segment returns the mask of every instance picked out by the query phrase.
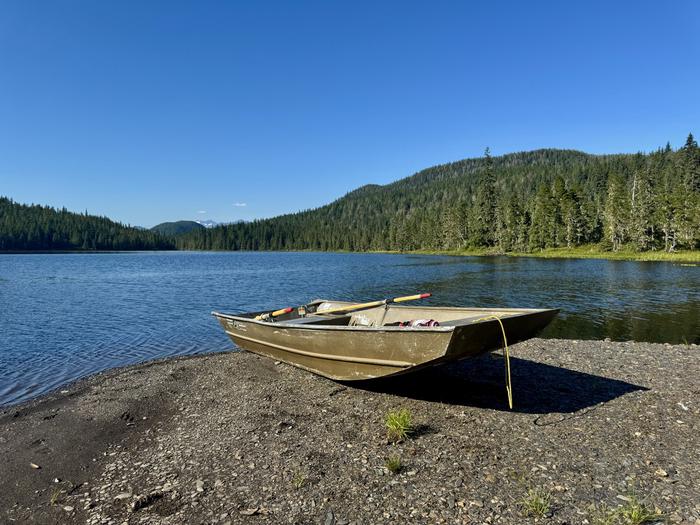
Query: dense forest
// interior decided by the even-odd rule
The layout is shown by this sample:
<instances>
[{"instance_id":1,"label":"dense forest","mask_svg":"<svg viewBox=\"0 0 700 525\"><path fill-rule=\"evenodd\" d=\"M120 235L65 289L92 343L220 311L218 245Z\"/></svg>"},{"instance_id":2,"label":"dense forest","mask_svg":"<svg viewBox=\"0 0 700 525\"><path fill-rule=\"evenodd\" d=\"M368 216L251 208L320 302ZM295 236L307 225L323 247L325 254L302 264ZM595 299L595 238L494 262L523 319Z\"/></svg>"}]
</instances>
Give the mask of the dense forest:
<instances>
[{"instance_id":1,"label":"dense forest","mask_svg":"<svg viewBox=\"0 0 700 525\"><path fill-rule=\"evenodd\" d=\"M173 242L157 233L126 226L103 217L73 213L63 209L59 210L45 206L18 204L7 198L0 196L0 250L8 251L39 250L135 250L174 249Z\"/></svg>"},{"instance_id":2,"label":"dense forest","mask_svg":"<svg viewBox=\"0 0 700 525\"><path fill-rule=\"evenodd\" d=\"M386 186L369 185L359 188L336 201L320 208L253 222L232 224L188 233L175 239L179 249L210 250L442 250L488 247L500 252L527 252L553 247L572 247L584 244L597 244L603 249L616 251L622 248L638 251L700 249L700 148L690 134L684 146L674 151L670 145L648 154L591 155L576 151L548 149L491 157L487 148L485 156L432 167Z\"/></svg>"}]
</instances>

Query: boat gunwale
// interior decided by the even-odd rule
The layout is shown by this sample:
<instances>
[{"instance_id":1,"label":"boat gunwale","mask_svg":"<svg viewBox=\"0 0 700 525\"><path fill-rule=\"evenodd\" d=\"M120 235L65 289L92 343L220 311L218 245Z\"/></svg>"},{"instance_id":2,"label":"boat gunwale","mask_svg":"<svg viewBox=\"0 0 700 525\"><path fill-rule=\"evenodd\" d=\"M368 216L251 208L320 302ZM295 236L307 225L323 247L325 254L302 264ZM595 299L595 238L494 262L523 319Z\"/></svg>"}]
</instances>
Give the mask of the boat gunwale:
<instances>
[{"instance_id":1,"label":"boat gunwale","mask_svg":"<svg viewBox=\"0 0 700 525\"><path fill-rule=\"evenodd\" d=\"M424 327L374 326L324 325L299 324L280 321L271 323L267 321L242 316L243 314L229 314L214 311L210 313L216 317L264 326L270 328L303 329L339 331L380 332L423 333L435 332L440 333L453 332L455 329L480 323L496 322L496 317L459 325ZM558 312L560 309L528 309L506 308L476 308L454 307L421 307L421 309L450 310L492 313L505 312L518 312L515 314L500 318L501 320L512 319L529 315L547 312ZM417 307L392 305L392 308L401 309L413 309ZM245 314L252 315L246 312Z\"/></svg>"}]
</instances>

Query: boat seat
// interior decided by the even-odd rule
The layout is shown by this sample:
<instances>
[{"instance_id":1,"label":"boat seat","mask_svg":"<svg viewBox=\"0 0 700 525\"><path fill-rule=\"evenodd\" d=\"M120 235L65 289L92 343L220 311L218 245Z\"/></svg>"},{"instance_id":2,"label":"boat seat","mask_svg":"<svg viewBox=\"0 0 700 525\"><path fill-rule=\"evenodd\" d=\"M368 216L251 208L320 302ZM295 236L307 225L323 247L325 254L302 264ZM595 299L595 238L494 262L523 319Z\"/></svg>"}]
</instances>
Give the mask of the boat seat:
<instances>
[{"instance_id":1,"label":"boat seat","mask_svg":"<svg viewBox=\"0 0 700 525\"><path fill-rule=\"evenodd\" d=\"M299 318L284 321L285 324L306 325L334 325L347 326L350 320L350 316L337 316L329 317L308 315L310 316Z\"/></svg>"},{"instance_id":2,"label":"boat seat","mask_svg":"<svg viewBox=\"0 0 700 525\"><path fill-rule=\"evenodd\" d=\"M287 324L310 324L318 322L324 319L324 318L316 316L307 316L289 320L283 322Z\"/></svg>"}]
</instances>

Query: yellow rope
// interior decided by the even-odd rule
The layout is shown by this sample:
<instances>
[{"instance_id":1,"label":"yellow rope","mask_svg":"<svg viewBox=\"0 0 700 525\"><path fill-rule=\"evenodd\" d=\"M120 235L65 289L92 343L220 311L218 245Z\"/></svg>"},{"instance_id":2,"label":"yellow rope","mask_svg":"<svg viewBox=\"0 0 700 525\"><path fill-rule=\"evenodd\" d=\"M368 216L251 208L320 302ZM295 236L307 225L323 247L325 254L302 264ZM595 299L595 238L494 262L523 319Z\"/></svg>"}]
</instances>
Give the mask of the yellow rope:
<instances>
[{"instance_id":1,"label":"yellow rope","mask_svg":"<svg viewBox=\"0 0 700 525\"><path fill-rule=\"evenodd\" d=\"M497 320L501 328L503 337L505 358L506 362L506 388L509 407L512 411L513 407L512 390L509 350L504 326L500 318L496 315L490 315L476 320L475 322L485 321L493 319Z\"/></svg>"}]
</instances>

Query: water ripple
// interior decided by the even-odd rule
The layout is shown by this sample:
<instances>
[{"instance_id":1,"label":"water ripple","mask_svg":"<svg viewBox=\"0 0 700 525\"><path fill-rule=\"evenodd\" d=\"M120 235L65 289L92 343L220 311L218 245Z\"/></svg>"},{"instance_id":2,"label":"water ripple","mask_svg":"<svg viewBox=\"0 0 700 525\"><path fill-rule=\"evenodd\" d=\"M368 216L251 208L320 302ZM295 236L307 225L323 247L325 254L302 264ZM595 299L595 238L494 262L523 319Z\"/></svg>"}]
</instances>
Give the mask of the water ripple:
<instances>
[{"instance_id":1,"label":"water ripple","mask_svg":"<svg viewBox=\"0 0 700 525\"><path fill-rule=\"evenodd\" d=\"M175 253L0 255L0 405L19 402L98 371L164 357L226 351L234 348L210 315L211 310L244 311L299 304L318 297L363 301L421 291L434 292L427 303L459 306L560 307L563 312L544 334L551 337L634 339L643 341L700 342L700 268L669 264L587 260L555 260L368 254L264 253Z\"/></svg>"}]
</instances>

